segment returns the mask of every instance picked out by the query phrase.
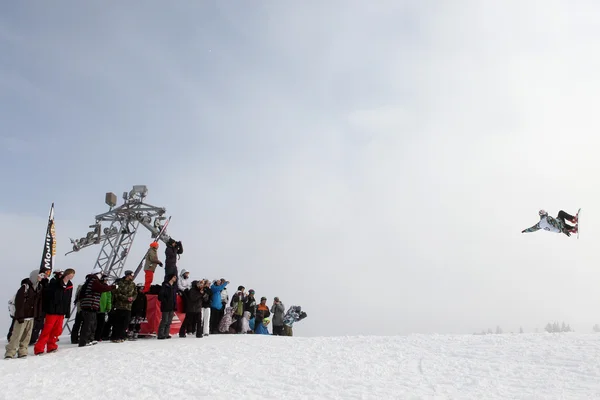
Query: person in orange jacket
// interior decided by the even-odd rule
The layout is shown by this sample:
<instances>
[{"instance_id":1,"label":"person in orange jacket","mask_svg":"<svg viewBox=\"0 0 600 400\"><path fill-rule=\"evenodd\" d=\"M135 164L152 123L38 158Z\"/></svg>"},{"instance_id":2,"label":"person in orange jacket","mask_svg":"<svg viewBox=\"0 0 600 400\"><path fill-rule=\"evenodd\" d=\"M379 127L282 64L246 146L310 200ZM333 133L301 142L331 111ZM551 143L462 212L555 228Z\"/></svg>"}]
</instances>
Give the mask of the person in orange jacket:
<instances>
[{"instance_id":1,"label":"person in orange jacket","mask_svg":"<svg viewBox=\"0 0 600 400\"><path fill-rule=\"evenodd\" d=\"M144 270L145 274L145 282L144 286L143 293L147 293L150 289L151 283L152 285L155 270L157 265L162 267L163 263L159 260L157 251L159 246L159 243L155 241L150 244L150 247L146 255L145 262Z\"/></svg>"}]
</instances>

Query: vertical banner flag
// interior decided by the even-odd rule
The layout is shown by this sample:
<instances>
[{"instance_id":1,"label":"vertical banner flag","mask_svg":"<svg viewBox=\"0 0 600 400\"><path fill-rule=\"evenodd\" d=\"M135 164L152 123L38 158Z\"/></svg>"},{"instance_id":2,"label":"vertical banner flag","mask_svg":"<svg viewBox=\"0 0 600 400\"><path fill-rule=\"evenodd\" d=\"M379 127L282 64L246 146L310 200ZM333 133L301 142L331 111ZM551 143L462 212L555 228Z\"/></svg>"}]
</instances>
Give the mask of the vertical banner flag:
<instances>
[{"instance_id":1,"label":"vertical banner flag","mask_svg":"<svg viewBox=\"0 0 600 400\"><path fill-rule=\"evenodd\" d=\"M48 270L52 271L54 266L54 257L56 253L56 239L55 235L54 214L54 203L52 203L44 243L42 258L41 262L40 271L41 272Z\"/></svg>"}]
</instances>

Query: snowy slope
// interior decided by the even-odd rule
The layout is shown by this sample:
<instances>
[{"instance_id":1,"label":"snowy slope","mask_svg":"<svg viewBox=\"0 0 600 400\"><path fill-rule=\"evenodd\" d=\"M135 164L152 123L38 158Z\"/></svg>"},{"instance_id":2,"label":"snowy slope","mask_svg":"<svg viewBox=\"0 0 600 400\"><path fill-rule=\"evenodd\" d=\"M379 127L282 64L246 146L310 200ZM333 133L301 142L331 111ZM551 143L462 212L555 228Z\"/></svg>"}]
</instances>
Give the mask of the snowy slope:
<instances>
[{"instance_id":1,"label":"snowy slope","mask_svg":"<svg viewBox=\"0 0 600 400\"><path fill-rule=\"evenodd\" d=\"M573 334L535 334L507 335L482 336L416 335L405 337L362 337L288 338L257 335L228 335L197 339L193 337L160 341L148 339L120 344L104 343L81 349L65 343L67 338L61 339L59 353L22 359L2 360L0 374L1 399L185 399L434 399L571 399L600 398L600 336Z\"/></svg>"}]
</instances>

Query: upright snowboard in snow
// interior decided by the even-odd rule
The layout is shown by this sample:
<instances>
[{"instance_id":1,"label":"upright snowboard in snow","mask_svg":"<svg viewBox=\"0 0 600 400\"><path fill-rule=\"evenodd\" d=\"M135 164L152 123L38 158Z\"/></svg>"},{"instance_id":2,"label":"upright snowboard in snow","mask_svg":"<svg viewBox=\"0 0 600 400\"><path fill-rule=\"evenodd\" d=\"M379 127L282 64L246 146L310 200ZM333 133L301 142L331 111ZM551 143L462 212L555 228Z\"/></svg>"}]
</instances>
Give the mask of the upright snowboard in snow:
<instances>
[{"instance_id":1,"label":"upright snowboard in snow","mask_svg":"<svg viewBox=\"0 0 600 400\"><path fill-rule=\"evenodd\" d=\"M579 219L581 208L579 208L576 215L576 221L577 221L575 225L577 229L577 237L579 240Z\"/></svg>"}]
</instances>

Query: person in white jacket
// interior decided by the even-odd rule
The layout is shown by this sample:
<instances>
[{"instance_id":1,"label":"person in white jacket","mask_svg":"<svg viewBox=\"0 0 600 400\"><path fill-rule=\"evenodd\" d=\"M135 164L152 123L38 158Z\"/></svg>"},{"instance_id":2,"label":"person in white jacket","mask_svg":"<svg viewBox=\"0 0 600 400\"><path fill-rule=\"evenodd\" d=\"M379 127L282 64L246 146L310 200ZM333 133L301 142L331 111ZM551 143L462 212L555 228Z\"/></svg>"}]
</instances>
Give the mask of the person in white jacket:
<instances>
[{"instance_id":1,"label":"person in white jacket","mask_svg":"<svg viewBox=\"0 0 600 400\"><path fill-rule=\"evenodd\" d=\"M190 272L183 268L179 278L177 282L179 291L184 292L187 290L191 289L191 281L189 277L190 276Z\"/></svg>"},{"instance_id":2,"label":"person in white jacket","mask_svg":"<svg viewBox=\"0 0 600 400\"><path fill-rule=\"evenodd\" d=\"M177 281L177 290L181 297L182 302L183 310L187 310L188 294L192 286L192 282L190 278L190 272L183 268ZM186 328L188 332L193 332L194 330L190 323ZM191 318L188 322L192 322Z\"/></svg>"}]
</instances>

